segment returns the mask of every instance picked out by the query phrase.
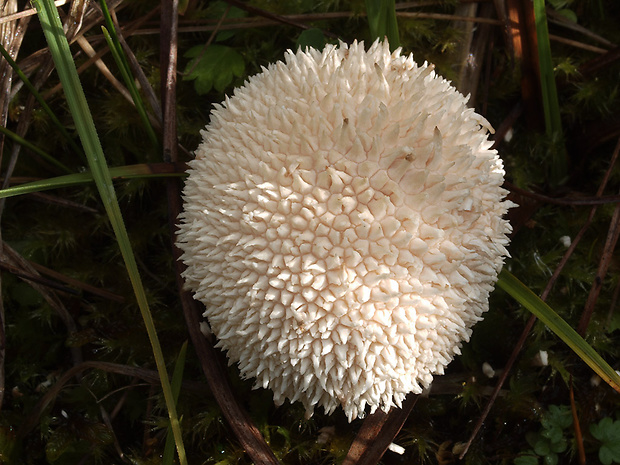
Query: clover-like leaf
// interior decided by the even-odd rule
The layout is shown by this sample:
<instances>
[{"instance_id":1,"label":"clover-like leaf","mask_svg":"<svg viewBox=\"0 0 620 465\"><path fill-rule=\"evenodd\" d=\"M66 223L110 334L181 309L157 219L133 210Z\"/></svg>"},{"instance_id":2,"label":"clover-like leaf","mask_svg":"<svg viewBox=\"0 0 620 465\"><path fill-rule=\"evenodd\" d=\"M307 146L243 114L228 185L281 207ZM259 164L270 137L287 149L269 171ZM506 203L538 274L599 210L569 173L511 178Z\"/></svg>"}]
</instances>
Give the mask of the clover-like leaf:
<instances>
[{"instance_id":1,"label":"clover-like leaf","mask_svg":"<svg viewBox=\"0 0 620 465\"><path fill-rule=\"evenodd\" d=\"M548 438L552 443L559 443L563 438L563 430L567 428L571 425L573 420L571 411L568 406L563 406L551 405L548 411L541 420L541 423L544 429L541 433L544 437Z\"/></svg>"},{"instance_id":2,"label":"clover-like leaf","mask_svg":"<svg viewBox=\"0 0 620 465\"><path fill-rule=\"evenodd\" d=\"M243 75L245 71L245 63L242 56L233 48L226 46L214 44L209 46L205 49L202 45L193 47L183 55L188 58L194 58L186 65L184 80L194 80L194 85L197 93L201 95L208 93L213 88L221 92L232 83L234 76L239 77Z\"/></svg>"},{"instance_id":3,"label":"clover-like leaf","mask_svg":"<svg viewBox=\"0 0 620 465\"><path fill-rule=\"evenodd\" d=\"M620 421L613 421L611 418L607 417L601 420L598 424L592 424L590 427L591 434L597 439L602 442L601 448L599 450L599 459L603 465L609 465L614 462L616 463L620 463L620 441L617 439L620 438Z\"/></svg>"}]
</instances>

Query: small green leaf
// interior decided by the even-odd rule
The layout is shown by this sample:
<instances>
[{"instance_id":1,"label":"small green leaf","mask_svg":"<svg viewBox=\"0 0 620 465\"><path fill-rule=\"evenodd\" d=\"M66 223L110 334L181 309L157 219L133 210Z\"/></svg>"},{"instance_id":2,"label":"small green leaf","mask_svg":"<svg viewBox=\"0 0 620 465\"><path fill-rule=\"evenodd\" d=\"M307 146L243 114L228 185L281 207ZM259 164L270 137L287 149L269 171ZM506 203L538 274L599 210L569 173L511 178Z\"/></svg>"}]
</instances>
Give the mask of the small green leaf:
<instances>
[{"instance_id":1,"label":"small green leaf","mask_svg":"<svg viewBox=\"0 0 620 465\"><path fill-rule=\"evenodd\" d=\"M320 29L316 28L313 28L302 31L297 40L297 47L304 51L308 47L314 48L318 50L322 50L326 43L326 39L323 33Z\"/></svg>"},{"instance_id":2,"label":"small green leaf","mask_svg":"<svg viewBox=\"0 0 620 465\"><path fill-rule=\"evenodd\" d=\"M590 431L593 436L597 439L603 442L607 441L608 437L606 433L613 425L613 420L609 417L605 417L597 424L592 424L590 427Z\"/></svg>"},{"instance_id":3,"label":"small green leaf","mask_svg":"<svg viewBox=\"0 0 620 465\"><path fill-rule=\"evenodd\" d=\"M195 58L188 63L185 72L184 80L194 80L195 88L198 94L203 95L209 92L213 88L220 92L232 83L234 76L239 77L243 75L245 71L245 63L242 56L233 48L221 45L211 45L204 49L204 46L200 45L192 48L186 52L184 56L190 58Z\"/></svg>"},{"instance_id":4,"label":"small green leaf","mask_svg":"<svg viewBox=\"0 0 620 465\"><path fill-rule=\"evenodd\" d=\"M527 432L525 437L529 445L533 448L537 441L539 436L538 433L531 431L529 432Z\"/></svg>"},{"instance_id":5,"label":"small green leaf","mask_svg":"<svg viewBox=\"0 0 620 465\"><path fill-rule=\"evenodd\" d=\"M546 465L557 465L558 463L558 458L557 454L553 453L549 453L551 454L545 456L543 459L543 463Z\"/></svg>"},{"instance_id":6,"label":"small green leaf","mask_svg":"<svg viewBox=\"0 0 620 465\"><path fill-rule=\"evenodd\" d=\"M597 439L603 443L599 451L599 458L604 465L608 465L613 462L620 463L620 421L613 421L611 418L607 417L601 420L598 424L592 424L590 427L591 434Z\"/></svg>"},{"instance_id":7,"label":"small green leaf","mask_svg":"<svg viewBox=\"0 0 620 465\"><path fill-rule=\"evenodd\" d=\"M550 405L548 412L542 417L541 424L544 429L541 434L550 440L552 449L556 452L562 452L566 447L563 430L571 426L573 421L571 411L569 406Z\"/></svg>"},{"instance_id":8,"label":"small green leaf","mask_svg":"<svg viewBox=\"0 0 620 465\"><path fill-rule=\"evenodd\" d=\"M543 457L544 457L552 453L551 450L549 441L545 438L541 436L538 439L534 444L534 451L539 455Z\"/></svg>"},{"instance_id":9,"label":"small green leaf","mask_svg":"<svg viewBox=\"0 0 620 465\"><path fill-rule=\"evenodd\" d=\"M565 438L561 438L561 439L557 441L553 441L550 443L550 447L553 453L560 453L565 452L568 446L568 443Z\"/></svg>"},{"instance_id":10,"label":"small green leaf","mask_svg":"<svg viewBox=\"0 0 620 465\"><path fill-rule=\"evenodd\" d=\"M531 455L522 455L514 459L513 464L516 465L537 465L539 464L538 457L535 456L533 451L529 451L525 453Z\"/></svg>"},{"instance_id":11,"label":"small green leaf","mask_svg":"<svg viewBox=\"0 0 620 465\"><path fill-rule=\"evenodd\" d=\"M610 449L603 445L599 451L599 459L603 465L611 465L613 461L613 454Z\"/></svg>"}]
</instances>

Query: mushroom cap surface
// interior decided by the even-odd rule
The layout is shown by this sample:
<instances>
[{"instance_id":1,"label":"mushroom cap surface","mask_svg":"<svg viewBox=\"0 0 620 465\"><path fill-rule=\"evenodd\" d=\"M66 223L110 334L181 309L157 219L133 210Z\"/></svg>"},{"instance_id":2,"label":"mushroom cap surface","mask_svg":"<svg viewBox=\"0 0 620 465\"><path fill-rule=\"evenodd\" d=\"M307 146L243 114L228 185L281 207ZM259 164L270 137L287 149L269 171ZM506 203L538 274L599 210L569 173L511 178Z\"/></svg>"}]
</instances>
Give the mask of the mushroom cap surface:
<instances>
[{"instance_id":1,"label":"mushroom cap surface","mask_svg":"<svg viewBox=\"0 0 620 465\"><path fill-rule=\"evenodd\" d=\"M328 45L322 52L314 49L287 53L284 61L266 67L215 108L189 169L177 241L187 268L183 275L187 286L206 307L205 316L231 363L237 363L243 377L256 379L255 386L272 389L275 403L302 401L308 415L319 405L329 414L340 405L350 421L374 410L400 406L408 392L419 393L449 364L488 307L488 298L503 264L511 228L503 216L512 204L504 199L502 163L487 136L490 124L466 105L467 99L425 63L420 66L397 50L391 54L387 42L376 42L366 52L363 43Z\"/></svg>"}]
</instances>

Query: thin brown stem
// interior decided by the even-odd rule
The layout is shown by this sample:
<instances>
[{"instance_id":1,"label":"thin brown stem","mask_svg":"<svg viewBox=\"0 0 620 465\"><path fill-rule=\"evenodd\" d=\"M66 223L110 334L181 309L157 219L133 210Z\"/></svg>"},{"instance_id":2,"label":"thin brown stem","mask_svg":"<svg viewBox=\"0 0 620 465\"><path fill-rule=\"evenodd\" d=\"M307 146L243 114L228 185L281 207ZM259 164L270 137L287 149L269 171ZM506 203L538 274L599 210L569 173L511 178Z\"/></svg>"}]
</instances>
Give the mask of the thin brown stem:
<instances>
[{"instance_id":1,"label":"thin brown stem","mask_svg":"<svg viewBox=\"0 0 620 465\"><path fill-rule=\"evenodd\" d=\"M573 427L575 434L575 440L577 445L579 461L579 465L586 465L586 459L585 450L583 444L583 437L582 433L574 395L573 379L571 374L569 381L570 390L569 393L570 400L571 410L573 421Z\"/></svg>"},{"instance_id":2,"label":"thin brown stem","mask_svg":"<svg viewBox=\"0 0 620 465\"><path fill-rule=\"evenodd\" d=\"M594 311L598 298L603 286L605 276L614 256L614 252L620 235L620 204L617 204L611 219L607 237L604 246L596 275L593 281L589 295L577 329L577 332L583 337L585 334Z\"/></svg>"},{"instance_id":3,"label":"thin brown stem","mask_svg":"<svg viewBox=\"0 0 620 465\"><path fill-rule=\"evenodd\" d=\"M409 394L403 403L402 408L393 408L387 413L380 410L368 416L364 421L343 462L343 465L376 465L381 459L388 448L400 431L402 427L416 403L419 395Z\"/></svg>"}]
</instances>

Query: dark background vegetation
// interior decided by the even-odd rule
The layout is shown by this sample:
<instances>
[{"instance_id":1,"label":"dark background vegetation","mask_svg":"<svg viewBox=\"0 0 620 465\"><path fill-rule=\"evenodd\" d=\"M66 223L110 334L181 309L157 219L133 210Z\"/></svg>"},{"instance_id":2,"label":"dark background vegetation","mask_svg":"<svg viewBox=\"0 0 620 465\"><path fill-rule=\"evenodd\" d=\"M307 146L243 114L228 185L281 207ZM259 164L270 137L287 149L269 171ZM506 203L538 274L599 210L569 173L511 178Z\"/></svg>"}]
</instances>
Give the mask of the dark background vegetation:
<instances>
[{"instance_id":1,"label":"dark background vegetation","mask_svg":"<svg viewBox=\"0 0 620 465\"><path fill-rule=\"evenodd\" d=\"M550 289L547 300L614 368L618 368L620 316L617 309L619 264L614 248L620 226L617 209L620 170L615 163L620 135L620 3L612 0L555 0L547 2L554 74L558 89L564 137L549 137L545 131L538 77L536 38L529 1L501 0L475 2L432 0L396 3L401 44L418 62L429 61L462 92L472 94L472 104L497 128L496 143L506 167L507 188L520 207L510 212L514 230L507 268L538 294L543 293L569 245L583 228L582 238ZM0 463L33 464L161 464L168 422L150 345L117 244L93 184L8 198L2 209L2 409L0 413ZM620 395L599 378L542 324L536 321L520 343L531 315L499 289L492 295L490 309L444 377L437 377L429 394L419 398L394 443L404 447L403 455L388 451L381 461L387 464L517 464L620 463ZM190 159L212 107L248 76L300 46L322 47L326 42L371 40L363 0L254 0L246 3L188 0L179 19L176 117L180 163ZM189 335L179 297L173 261L166 181L155 177L116 181L117 192L170 370ZM364 420L348 424L341 410L326 418L320 410L307 421L299 404L274 408L269 391L251 389L252 381L240 381L235 366L226 368L232 391L282 464L325 464L342 462ZM109 165L151 164L155 171L166 158L149 140L135 109L75 41L71 47L95 121ZM246 464L252 461L225 420L190 343L178 408L190 464ZM15 76L3 65L3 98L7 127L76 172L84 171L87 162L65 140ZM158 99L162 92L161 34L171 21L153 0L110 1L128 46ZM36 15L2 36L7 50L22 40L16 62L39 88L50 106L75 140L72 118L51 67ZM16 162L9 184L63 175L63 171L25 147L3 138L2 177ZM101 33L98 2L91 3L80 29L71 33L89 42L115 77L121 78ZM550 153L562 153L569 169L558 180ZM492 395L502 373L507 377L493 402ZM484 362L496 370L492 378L483 373ZM480 429L475 428L487 406L490 410ZM512 356L517 357L509 372L505 370ZM606 198L594 207L595 196ZM149 108L158 122L157 109ZM17 10L29 7L20 1Z\"/></svg>"}]
</instances>

